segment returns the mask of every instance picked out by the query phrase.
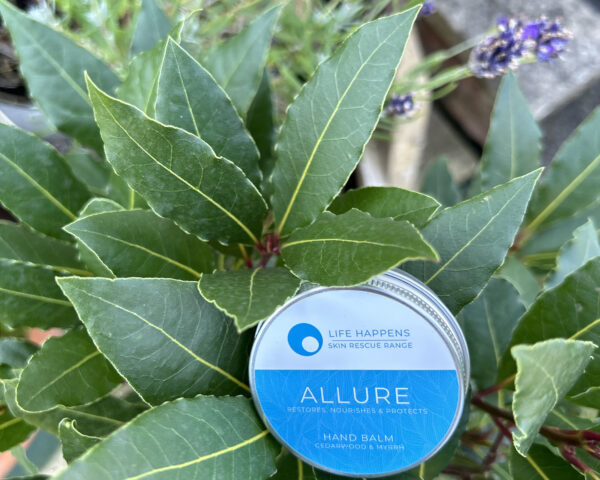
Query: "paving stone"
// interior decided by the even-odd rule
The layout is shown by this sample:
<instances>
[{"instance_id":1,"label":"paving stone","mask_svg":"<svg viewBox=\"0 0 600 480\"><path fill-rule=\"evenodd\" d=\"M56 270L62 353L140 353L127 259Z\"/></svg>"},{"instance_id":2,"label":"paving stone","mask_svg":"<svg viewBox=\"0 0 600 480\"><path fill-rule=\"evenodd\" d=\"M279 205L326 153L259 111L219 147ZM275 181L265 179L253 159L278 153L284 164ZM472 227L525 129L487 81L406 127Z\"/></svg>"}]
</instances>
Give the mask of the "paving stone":
<instances>
[{"instance_id":1,"label":"paving stone","mask_svg":"<svg viewBox=\"0 0 600 480\"><path fill-rule=\"evenodd\" d=\"M600 62L598 58L598 46L600 42L600 0L542 0L525 2L521 0L438 0L438 14L428 19L428 25L449 45L480 34L493 26L497 18L502 15L518 17L537 18L542 15L552 18L558 17L574 35L562 60L521 66L517 75L522 89L536 118L541 122L549 142L544 157L546 161L556 148L571 132L580 121L587 116L600 101Z\"/></svg>"}]
</instances>

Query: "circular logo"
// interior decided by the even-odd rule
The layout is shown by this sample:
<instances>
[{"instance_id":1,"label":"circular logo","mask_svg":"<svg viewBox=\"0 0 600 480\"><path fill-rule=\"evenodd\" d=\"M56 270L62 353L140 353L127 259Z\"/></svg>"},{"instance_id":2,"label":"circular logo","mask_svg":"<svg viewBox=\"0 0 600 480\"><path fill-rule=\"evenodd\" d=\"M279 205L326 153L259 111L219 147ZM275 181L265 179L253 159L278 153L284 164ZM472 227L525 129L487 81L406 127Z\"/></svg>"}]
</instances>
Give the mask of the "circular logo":
<instances>
[{"instance_id":1,"label":"circular logo","mask_svg":"<svg viewBox=\"0 0 600 480\"><path fill-rule=\"evenodd\" d=\"M311 356L317 353L321 349L323 342L322 336L319 330L311 324L305 323L300 323L291 328L288 334L288 343L292 350L298 354L304 356Z\"/></svg>"}]
</instances>

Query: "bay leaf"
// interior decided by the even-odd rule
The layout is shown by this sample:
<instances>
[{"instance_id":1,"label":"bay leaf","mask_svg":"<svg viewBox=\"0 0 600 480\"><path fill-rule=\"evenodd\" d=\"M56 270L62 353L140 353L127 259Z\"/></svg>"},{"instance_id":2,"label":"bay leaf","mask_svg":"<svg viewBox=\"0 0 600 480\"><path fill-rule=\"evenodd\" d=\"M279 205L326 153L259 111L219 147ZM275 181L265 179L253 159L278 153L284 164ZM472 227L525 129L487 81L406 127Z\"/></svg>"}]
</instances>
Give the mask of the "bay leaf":
<instances>
[{"instance_id":1,"label":"bay leaf","mask_svg":"<svg viewBox=\"0 0 600 480\"><path fill-rule=\"evenodd\" d=\"M274 193L271 199L279 237L287 236L296 229L311 224L340 191L359 161L365 145L379 120L385 98L393 79L418 10L413 9L365 24L348 37L343 44L329 59L322 63L288 109L276 146L277 158L272 176Z\"/></svg>"},{"instance_id":2,"label":"bay leaf","mask_svg":"<svg viewBox=\"0 0 600 480\"><path fill-rule=\"evenodd\" d=\"M169 36L167 42L158 84L156 107L156 119L163 123L181 128L199 137L209 145L217 155L228 159L238 166L255 185L260 186L261 175L258 164L259 154L256 146L229 98L209 72L205 69Z\"/></svg>"},{"instance_id":3,"label":"bay leaf","mask_svg":"<svg viewBox=\"0 0 600 480\"><path fill-rule=\"evenodd\" d=\"M151 119L134 107L109 96L90 83L89 90L97 121L104 139L107 158L116 172L138 193L143 196L152 209L160 215L171 219L187 232L195 234L205 240L216 240L226 243L245 243L258 244L267 207L259 192L238 167L226 159L216 156L210 147L199 138L180 129L164 125Z\"/></svg>"},{"instance_id":4,"label":"bay leaf","mask_svg":"<svg viewBox=\"0 0 600 480\"><path fill-rule=\"evenodd\" d=\"M65 277L57 280L60 286L74 305L88 332L98 348L145 401L154 405L183 396L191 397L200 393L229 394L250 393L246 381L246 366L250 336L238 335L232 321L213 305L203 299L197 289L197 283L171 279L139 278L115 279Z\"/></svg>"},{"instance_id":5,"label":"bay leaf","mask_svg":"<svg viewBox=\"0 0 600 480\"><path fill-rule=\"evenodd\" d=\"M424 262L412 262L402 267L429 286L455 315L479 294L494 273L502 264L509 249L513 243L540 172L539 170L517 178L452 207L447 208L433 218L422 230L423 237L439 252L441 260L439 264Z\"/></svg>"},{"instance_id":6,"label":"bay leaf","mask_svg":"<svg viewBox=\"0 0 600 480\"><path fill-rule=\"evenodd\" d=\"M214 265L212 249L204 242L178 228L172 221L160 217L148 210L125 210L99 213L83 217L65 227L66 231L70 233L95 254L105 267L113 274L119 277L135 276L140 277L153 277L178 278L186 280L199 278L203 272L212 272Z\"/></svg>"},{"instance_id":7,"label":"bay leaf","mask_svg":"<svg viewBox=\"0 0 600 480\"><path fill-rule=\"evenodd\" d=\"M300 286L301 281L286 269L277 267L278 268L257 268L253 270L246 269L231 271L221 271L210 274L203 274L198 284L199 291L206 300L211 302L234 319L237 328L240 332L249 328L266 319L280 306L288 299L294 295Z\"/></svg>"},{"instance_id":8,"label":"bay leaf","mask_svg":"<svg viewBox=\"0 0 600 480\"><path fill-rule=\"evenodd\" d=\"M112 92L120 80L109 67L87 50L73 42L70 38L35 20L30 16L14 7L7 0L1 0L0 5L0 14L9 31L19 57L19 67L26 81L29 93L38 104L51 122L60 130L75 138L84 145L89 146L101 154L102 144L98 129L94 121L92 109L86 91L84 76L85 71L104 90Z\"/></svg>"},{"instance_id":9,"label":"bay leaf","mask_svg":"<svg viewBox=\"0 0 600 480\"><path fill-rule=\"evenodd\" d=\"M406 221L395 221L389 218L375 218L366 213L353 209L341 215L337 216L329 212L322 213L312 225L295 231L281 247L282 258L286 265L296 276L305 280L328 286L349 286L363 283L373 277L390 269L407 260L416 259L424 259L437 260L437 254L413 225Z\"/></svg>"},{"instance_id":10,"label":"bay leaf","mask_svg":"<svg viewBox=\"0 0 600 480\"><path fill-rule=\"evenodd\" d=\"M55 480L79 480L83 478L102 478L108 480L140 480L146 478L184 478L188 480L204 480L210 477L233 480L266 479L275 472L274 460L278 450L276 443L262 425L253 408L250 400L242 397L226 397L220 398L199 396L191 399L181 399L150 409L109 437L95 446L85 455L55 476Z\"/></svg>"}]
</instances>

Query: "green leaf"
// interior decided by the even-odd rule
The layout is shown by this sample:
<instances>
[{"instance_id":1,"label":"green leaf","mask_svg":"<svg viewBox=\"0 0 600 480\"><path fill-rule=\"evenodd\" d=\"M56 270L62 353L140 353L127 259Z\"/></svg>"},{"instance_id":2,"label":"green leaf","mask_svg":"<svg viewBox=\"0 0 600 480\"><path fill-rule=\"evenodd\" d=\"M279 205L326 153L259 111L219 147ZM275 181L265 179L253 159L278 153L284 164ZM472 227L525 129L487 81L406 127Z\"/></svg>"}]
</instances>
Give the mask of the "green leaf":
<instances>
[{"instance_id":1,"label":"green leaf","mask_svg":"<svg viewBox=\"0 0 600 480\"><path fill-rule=\"evenodd\" d=\"M541 294L520 321L510 345L537 342L557 338L567 338L571 340L587 340L600 346L600 292L597 287L600 283L600 258L596 258L570 275L558 286ZM596 351L584 374L569 394L573 402L596 408L600 399L600 353ZM505 355L501 363L499 378L508 378L516 369L514 361L509 355Z\"/></svg>"},{"instance_id":2,"label":"green leaf","mask_svg":"<svg viewBox=\"0 0 600 480\"><path fill-rule=\"evenodd\" d=\"M402 13L367 23L350 36L331 58L322 64L288 109L276 147L277 159L272 178L274 190L272 201L278 232L281 237L311 223L329 204L339 192L356 166L379 119L387 92L392 82L418 9L414 8Z\"/></svg>"},{"instance_id":3,"label":"green leaf","mask_svg":"<svg viewBox=\"0 0 600 480\"><path fill-rule=\"evenodd\" d=\"M545 447L540 445L533 445L530 449L526 457L521 456L517 451L513 449L510 456L510 471L513 478L517 480L550 480L554 479L567 480L582 480L581 474L571 465L563 459L553 453Z\"/></svg>"},{"instance_id":4,"label":"green leaf","mask_svg":"<svg viewBox=\"0 0 600 480\"><path fill-rule=\"evenodd\" d=\"M71 305L55 284L55 272L49 268L25 264L16 261L0 259L0 309L0 323L13 328L20 327L37 327L45 329L56 327L68 327L78 324L77 316Z\"/></svg>"},{"instance_id":5,"label":"green leaf","mask_svg":"<svg viewBox=\"0 0 600 480\"><path fill-rule=\"evenodd\" d=\"M70 277L58 279L58 283L73 303L88 332L100 350L139 394L150 404L157 404L183 396L189 397L202 393L226 394L249 393L249 388L245 383L247 354L250 337L237 335L232 321L199 294L196 283L169 279L90 279Z\"/></svg>"},{"instance_id":6,"label":"green leaf","mask_svg":"<svg viewBox=\"0 0 600 480\"><path fill-rule=\"evenodd\" d=\"M70 39L18 10L5 0L0 2L0 14L9 30L20 59L20 69L26 80L30 95L40 106L48 118L57 128L75 138L83 144L101 152L102 144L85 88L84 71L104 90L111 92L118 83L118 77L102 62L85 49L77 45Z\"/></svg>"},{"instance_id":7,"label":"green leaf","mask_svg":"<svg viewBox=\"0 0 600 480\"><path fill-rule=\"evenodd\" d=\"M163 58L165 51L166 39L157 44L151 49L143 52L134 57L129 64L127 68L127 75L123 82L116 90L117 97L137 107L149 116L153 117L155 113L155 106L156 102L159 76L161 71ZM173 27L168 35L178 41L180 40L185 21L185 19Z\"/></svg>"},{"instance_id":8,"label":"green leaf","mask_svg":"<svg viewBox=\"0 0 600 480\"><path fill-rule=\"evenodd\" d=\"M102 478L108 480L155 478L184 478L188 480L203 480L210 478L234 480L265 479L275 472L274 462L278 448L256 415L249 399L241 397L228 397L220 398L199 396L193 399L181 399L149 410L96 446L83 457L71 464L67 469L55 476L55 480L76 480Z\"/></svg>"},{"instance_id":9,"label":"green leaf","mask_svg":"<svg viewBox=\"0 0 600 480\"><path fill-rule=\"evenodd\" d=\"M263 175L263 183L267 183L272 172L275 163L274 146L275 124L273 98L269 78L268 70L265 68L259 88L246 116L246 125L254 140L260 153L259 167Z\"/></svg>"},{"instance_id":10,"label":"green leaf","mask_svg":"<svg viewBox=\"0 0 600 480\"><path fill-rule=\"evenodd\" d=\"M99 159L95 152L82 148L74 148L62 156L75 177L86 186L88 190L96 195L105 195L111 172L109 164L103 159Z\"/></svg>"},{"instance_id":11,"label":"green leaf","mask_svg":"<svg viewBox=\"0 0 600 480\"><path fill-rule=\"evenodd\" d=\"M16 387L18 380L3 380L5 399L10 411L14 416L21 418L27 423L56 435L58 434L58 426L62 419L67 418L77 421L79 431L87 435L100 437L108 434L120 427L146 409L147 405L134 404L109 396L103 398L89 405L74 407L65 407L59 406L49 411L37 412L24 411L16 401Z\"/></svg>"},{"instance_id":12,"label":"green leaf","mask_svg":"<svg viewBox=\"0 0 600 480\"><path fill-rule=\"evenodd\" d=\"M121 205L114 201L106 198L92 198L86 203L79 214L79 218L100 213L118 211L123 211L125 210Z\"/></svg>"},{"instance_id":13,"label":"green leaf","mask_svg":"<svg viewBox=\"0 0 600 480\"><path fill-rule=\"evenodd\" d=\"M423 236L439 253L441 260L440 264L425 263L409 263L403 268L421 280L433 289L451 311L456 314L479 294L494 273L503 262L507 252L513 243L535 184L540 174L540 170L520 177L452 207L447 208L433 218L422 231Z\"/></svg>"},{"instance_id":14,"label":"green leaf","mask_svg":"<svg viewBox=\"0 0 600 480\"><path fill-rule=\"evenodd\" d=\"M28 476L12 477L5 479L8 480L45 480L51 478L45 475L34 475L32 476Z\"/></svg>"},{"instance_id":15,"label":"green leaf","mask_svg":"<svg viewBox=\"0 0 600 480\"><path fill-rule=\"evenodd\" d=\"M57 271L84 275L87 273L77 258L77 252L73 245L39 234L23 225L5 221L0 221L0 258L38 265L46 265Z\"/></svg>"},{"instance_id":16,"label":"green leaf","mask_svg":"<svg viewBox=\"0 0 600 480\"><path fill-rule=\"evenodd\" d=\"M121 378L97 349L85 331L81 330L71 330L61 337L53 337L47 340L22 371L17 389L16 401L27 411L39 411L50 410L57 405L68 406L76 406L90 403L108 394L121 382Z\"/></svg>"},{"instance_id":17,"label":"green leaf","mask_svg":"<svg viewBox=\"0 0 600 480\"><path fill-rule=\"evenodd\" d=\"M38 350L38 347L30 342L19 338L6 337L4 338L0 338L0 364L7 365L13 368L19 369L24 368L30 357Z\"/></svg>"},{"instance_id":18,"label":"green leaf","mask_svg":"<svg viewBox=\"0 0 600 480\"><path fill-rule=\"evenodd\" d=\"M80 259L95 276L113 278L114 274L102 261L97 254L82 242L77 240L76 244ZM125 210L122 206L112 200L104 198L92 198L81 210L79 218L81 218L98 213Z\"/></svg>"},{"instance_id":19,"label":"green leaf","mask_svg":"<svg viewBox=\"0 0 600 480\"><path fill-rule=\"evenodd\" d=\"M65 418L60 423L58 429L59 438L61 443L63 456L66 461L70 463L79 457L96 444L100 442L102 438L93 436L89 436L82 433L77 429L77 421Z\"/></svg>"},{"instance_id":20,"label":"green leaf","mask_svg":"<svg viewBox=\"0 0 600 480\"><path fill-rule=\"evenodd\" d=\"M547 277L544 286L545 289L550 289L560 284L569 275L576 270L584 265L590 260L600 255L600 244L598 240L598 230L591 219L583 225L577 228L573 233L573 238L564 245L558 253L556 269Z\"/></svg>"},{"instance_id":21,"label":"green leaf","mask_svg":"<svg viewBox=\"0 0 600 480\"><path fill-rule=\"evenodd\" d=\"M23 442L36 428L26 423L21 419L13 416L7 409L8 408L4 406L0 408L0 452L3 452Z\"/></svg>"},{"instance_id":22,"label":"green leaf","mask_svg":"<svg viewBox=\"0 0 600 480\"><path fill-rule=\"evenodd\" d=\"M312 225L295 231L281 248L283 261L294 274L302 279L328 286L348 286L360 284L379 274L388 270L409 259L426 259L437 260L437 254L410 222L396 221L389 218L374 218L367 213L354 209L338 216L328 212L322 213Z\"/></svg>"},{"instance_id":23,"label":"green leaf","mask_svg":"<svg viewBox=\"0 0 600 480\"><path fill-rule=\"evenodd\" d=\"M277 459L277 473L269 479L274 480L343 480L349 478L346 476L340 476L325 472L303 462L291 454L284 451ZM419 480L422 478L410 471L403 473L385 477L386 480Z\"/></svg>"},{"instance_id":24,"label":"green leaf","mask_svg":"<svg viewBox=\"0 0 600 480\"><path fill-rule=\"evenodd\" d=\"M598 201L598 190L597 186L600 181L600 137L597 133L600 126L600 108L598 108L581 124L575 132L563 145L549 166L533 197L527 217L529 221L526 231L530 235L540 227L562 219L568 218Z\"/></svg>"},{"instance_id":25,"label":"green leaf","mask_svg":"<svg viewBox=\"0 0 600 480\"><path fill-rule=\"evenodd\" d=\"M136 55L141 52L148 50L155 46L159 41L163 39L168 35L171 28L171 23L169 19L157 4L155 0L142 0L141 5L141 9L138 16L131 47L131 54Z\"/></svg>"},{"instance_id":26,"label":"green leaf","mask_svg":"<svg viewBox=\"0 0 600 480\"><path fill-rule=\"evenodd\" d=\"M423 480L433 480L439 478L438 476L453 459L461 442L461 438L467 427L470 415L470 396L468 396L462 414L460 421L451 437L433 457L418 467L407 473L414 473L416 479ZM409 480L411 477L405 478L400 473L398 480Z\"/></svg>"},{"instance_id":27,"label":"green leaf","mask_svg":"<svg viewBox=\"0 0 600 480\"><path fill-rule=\"evenodd\" d=\"M180 230L172 221L160 217L148 210L126 210L101 213L86 216L65 227L66 231L70 233L84 245L95 253L106 268L118 277L136 276L141 277L159 277L187 279L198 279L203 272L212 272L214 266L212 249L196 237Z\"/></svg>"},{"instance_id":28,"label":"green leaf","mask_svg":"<svg viewBox=\"0 0 600 480\"><path fill-rule=\"evenodd\" d=\"M294 295L300 286L301 281L284 268L258 268L254 270L223 271L202 275L198 285L199 291L206 300L214 304L234 319L237 328L240 332L249 328L268 317L288 299Z\"/></svg>"},{"instance_id":29,"label":"green leaf","mask_svg":"<svg viewBox=\"0 0 600 480\"><path fill-rule=\"evenodd\" d=\"M520 261L513 255L508 255L503 265L496 273L497 277L507 280L516 288L520 295L520 299L526 308L529 308L534 302L541 289L539 282L531 271Z\"/></svg>"},{"instance_id":30,"label":"green leaf","mask_svg":"<svg viewBox=\"0 0 600 480\"><path fill-rule=\"evenodd\" d=\"M337 215L344 213L353 208L369 213L372 217L381 218L390 217L395 220L406 220L418 227L423 226L441 205L435 199L423 194L395 187L364 187L348 191L335 198L329 208L330 211Z\"/></svg>"},{"instance_id":31,"label":"green leaf","mask_svg":"<svg viewBox=\"0 0 600 480\"><path fill-rule=\"evenodd\" d=\"M258 166L259 154L255 144L227 95L204 68L173 40L169 37L166 44L166 48L159 80L156 107L156 119L160 122L178 127L198 136L212 148L217 156L225 157L237 165L255 185L260 185L261 174Z\"/></svg>"},{"instance_id":32,"label":"green leaf","mask_svg":"<svg viewBox=\"0 0 600 480\"><path fill-rule=\"evenodd\" d=\"M51 236L62 238L68 238L61 228L64 224L75 219L76 214L90 196L85 186L76 180L60 155L49 144L22 130L0 123L0 202L18 218L36 230Z\"/></svg>"},{"instance_id":33,"label":"green leaf","mask_svg":"<svg viewBox=\"0 0 600 480\"><path fill-rule=\"evenodd\" d=\"M516 390L513 399L513 410L517 432L513 433L514 446L521 455L526 455L547 416L572 387L584 370L590 361L592 352L597 348L593 343L575 340L553 339L531 345L519 345L512 347L511 352L517 363L517 375L515 381Z\"/></svg>"},{"instance_id":34,"label":"green leaf","mask_svg":"<svg viewBox=\"0 0 600 480\"><path fill-rule=\"evenodd\" d=\"M286 452L280 455L277 460L277 473L273 476L271 480L340 480L349 477L343 477L324 472L304 463L292 454Z\"/></svg>"},{"instance_id":35,"label":"green leaf","mask_svg":"<svg viewBox=\"0 0 600 480\"><path fill-rule=\"evenodd\" d=\"M425 174L421 191L425 194L432 196L441 203L444 207L448 207L456 205L461 199L461 194L448 168L448 159L445 157L439 157L427 170Z\"/></svg>"},{"instance_id":36,"label":"green leaf","mask_svg":"<svg viewBox=\"0 0 600 480\"><path fill-rule=\"evenodd\" d=\"M509 282L493 277L478 297L461 311L458 318L466 338L471 359L471 376L480 390L494 386L498 371L498 366L511 341L513 332L520 318L524 314L525 309L519 298L518 292Z\"/></svg>"},{"instance_id":37,"label":"green leaf","mask_svg":"<svg viewBox=\"0 0 600 480\"><path fill-rule=\"evenodd\" d=\"M226 243L230 242L259 244L258 239L262 231L262 223L266 213L266 204L258 191L238 167L229 161L216 156L210 147L197 137L177 128L163 125L149 118L136 108L108 96L90 82L89 89L97 121L104 139L107 157L117 174L123 177L134 190L142 195L159 215L172 219L186 231L197 235L204 239L217 240Z\"/></svg>"},{"instance_id":38,"label":"green leaf","mask_svg":"<svg viewBox=\"0 0 600 480\"><path fill-rule=\"evenodd\" d=\"M527 105L527 101L519 88L517 80L513 73L509 72L503 79L498 91L494 108L481 162L481 190L487 190L497 185L505 183L516 177L524 175L540 167L541 137L541 131Z\"/></svg>"},{"instance_id":39,"label":"green leaf","mask_svg":"<svg viewBox=\"0 0 600 480\"><path fill-rule=\"evenodd\" d=\"M245 116L259 88L267 58L267 55L274 29L281 7L275 6L265 12L240 33L214 48L204 60L203 65L209 70L216 80L227 93L241 116Z\"/></svg>"}]
</instances>

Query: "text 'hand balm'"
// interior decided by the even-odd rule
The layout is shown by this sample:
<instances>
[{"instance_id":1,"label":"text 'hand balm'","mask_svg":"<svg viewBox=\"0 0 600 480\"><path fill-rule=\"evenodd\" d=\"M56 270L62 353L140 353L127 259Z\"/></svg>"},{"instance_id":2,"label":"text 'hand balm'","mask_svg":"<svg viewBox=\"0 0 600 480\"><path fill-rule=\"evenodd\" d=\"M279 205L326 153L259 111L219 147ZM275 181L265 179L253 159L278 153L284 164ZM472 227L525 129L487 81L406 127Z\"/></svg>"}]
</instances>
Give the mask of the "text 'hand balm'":
<instances>
[{"instance_id":1,"label":"text 'hand balm'","mask_svg":"<svg viewBox=\"0 0 600 480\"><path fill-rule=\"evenodd\" d=\"M399 271L390 271L359 287L347 288L315 288L301 293L277 311L258 331L250 362L250 378L253 396L258 410L273 435L293 453L307 463L325 471L352 477L379 477L408 470L429 459L447 442L459 422L468 385L469 363L465 340L454 318L437 297L422 283Z\"/></svg>"}]
</instances>

